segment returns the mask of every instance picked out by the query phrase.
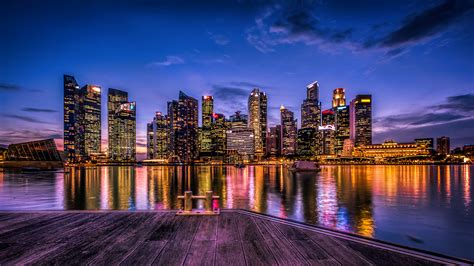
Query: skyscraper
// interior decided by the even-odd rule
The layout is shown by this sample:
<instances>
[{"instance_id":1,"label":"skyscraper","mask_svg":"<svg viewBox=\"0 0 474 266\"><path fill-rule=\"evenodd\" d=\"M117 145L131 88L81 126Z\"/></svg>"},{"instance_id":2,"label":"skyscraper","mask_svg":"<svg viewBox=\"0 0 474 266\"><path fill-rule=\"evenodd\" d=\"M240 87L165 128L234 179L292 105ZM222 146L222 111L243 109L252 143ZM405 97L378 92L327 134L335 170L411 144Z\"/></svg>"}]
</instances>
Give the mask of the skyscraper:
<instances>
[{"instance_id":1,"label":"skyscraper","mask_svg":"<svg viewBox=\"0 0 474 266\"><path fill-rule=\"evenodd\" d=\"M267 119L267 97L265 93L257 88L254 88L249 96L248 101L248 107L249 111L248 118L248 127L254 130L255 148L255 155L259 158L264 155L266 146Z\"/></svg>"},{"instance_id":2,"label":"skyscraper","mask_svg":"<svg viewBox=\"0 0 474 266\"><path fill-rule=\"evenodd\" d=\"M213 116L212 131L211 135L212 143L212 150L215 156L224 156L226 151L226 125L225 116L222 114L214 113Z\"/></svg>"},{"instance_id":3,"label":"skyscraper","mask_svg":"<svg viewBox=\"0 0 474 266\"><path fill-rule=\"evenodd\" d=\"M198 100L187 95L183 91L179 91L179 101L173 101L168 103L168 114L170 121L169 127L171 132L169 135L171 139L171 145L173 154L179 161L186 162L190 162L197 158L198 152L197 148L198 132Z\"/></svg>"},{"instance_id":4,"label":"skyscraper","mask_svg":"<svg viewBox=\"0 0 474 266\"><path fill-rule=\"evenodd\" d=\"M254 129L248 127L241 119L240 113L235 115L237 115L231 123L231 128L226 130L226 148L227 154L231 162L250 161L254 159L255 144L255 140Z\"/></svg>"},{"instance_id":5,"label":"skyscraper","mask_svg":"<svg viewBox=\"0 0 474 266\"><path fill-rule=\"evenodd\" d=\"M170 151L168 133L169 128L168 125L168 121L167 117L160 112L156 112L153 121L147 125L147 145L148 149L147 154L148 154L147 158L150 159L168 160Z\"/></svg>"},{"instance_id":6,"label":"skyscraper","mask_svg":"<svg viewBox=\"0 0 474 266\"><path fill-rule=\"evenodd\" d=\"M336 88L333 92L332 108L335 113L335 147L334 147L336 155L342 155L344 140L350 137L350 123L349 106L346 106L345 92L345 88Z\"/></svg>"},{"instance_id":7,"label":"skyscraper","mask_svg":"<svg viewBox=\"0 0 474 266\"><path fill-rule=\"evenodd\" d=\"M279 157L281 154L281 125L277 125L274 127L270 127L269 131L267 134L267 142L266 140L267 146L267 156L270 157Z\"/></svg>"},{"instance_id":8,"label":"skyscraper","mask_svg":"<svg viewBox=\"0 0 474 266\"><path fill-rule=\"evenodd\" d=\"M109 88L108 93L108 153L110 160L122 162L127 161L136 161L136 102L128 102L128 93L120 90Z\"/></svg>"},{"instance_id":9,"label":"skyscraper","mask_svg":"<svg viewBox=\"0 0 474 266\"><path fill-rule=\"evenodd\" d=\"M441 136L443 137L437 138L437 153L445 155L450 153L450 138L445 136Z\"/></svg>"},{"instance_id":10,"label":"skyscraper","mask_svg":"<svg viewBox=\"0 0 474 266\"><path fill-rule=\"evenodd\" d=\"M350 106L350 137L353 141L355 147L362 145L368 145L372 144L372 99L371 95L357 95L356 98L351 101Z\"/></svg>"},{"instance_id":11,"label":"skyscraper","mask_svg":"<svg viewBox=\"0 0 474 266\"><path fill-rule=\"evenodd\" d=\"M345 89L343 88L336 88L335 90L334 88L333 94L332 107L335 108L339 107L347 105L346 104L345 93Z\"/></svg>"},{"instance_id":12,"label":"skyscraper","mask_svg":"<svg viewBox=\"0 0 474 266\"><path fill-rule=\"evenodd\" d=\"M297 153L299 156L309 158L314 156L320 153L315 149L320 145L317 145L316 141L317 139L315 135L317 131L313 128L303 128L298 130L297 145Z\"/></svg>"},{"instance_id":13,"label":"skyscraper","mask_svg":"<svg viewBox=\"0 0 474 266\"><path fill-rule=\"evenodd\" d=\"M294 113L283 106L280 107L281 121L281 133L282 135L281 140L282 142L281 147L282 155L287 156L296 155L297 135L297 122L294 118Z\"/></svg>"},{"instance_id":14,"label":"skyscraper","mask_svg":"<svg viewBox=\"0 0 474 266\"><path fill-rule=\"evenodd\" d=\"M83 126L83 139L80 140L84 142L84 148L85 156L89 158L92 153L99 153L101 150L101 88L96 85L86 85L81 88L81 96L83 100L82 102L81 115L80 119Z\"/></svg>"},{"instance_id":15,"label":"skyscraper","mask_svg":"<svg viewBox=\"0 0 474 266\"><path fill-rule=\"evenodd\" d=\"M319 85L317 81L315 81L307 86L307 98L303 102L301 106L301 128L312 128L317 130L320 125L321 117L321 106L319 100Z\"/></svg>"},{"instance_id":16,"label":"skyscraper","mask_svg":"<svg viewBox=\"0 0 474 266\"><path fill-rule=\"evenodd\" d=\"M76 121L76 104L78 96L79 86L73 76L64 75L64 137L64 150L67 162L71 163L77 161L76 152L78 151L76 148L76 129L75 125Z\"/></svg>"},{"instance_id":17,"label":"skyscraper","mask_svg":"<svg viewBox=\"0 0 474 266\"><path fill-rule=\"evenodd\" d=\"M335 154L336 131L335 130L335 112L331 109L322 111L322 124L319 128L319 138L320 154L325 155L331 155Z\"/></svg>"},{"instance_id":18,"label":"skyscraper","mask_svg":"<svg viewBox=\"0 0 474 266\"><path fill-rule=\"evenodd\" d=\"M200 153L204 155L209 155L212 151L212 141L211 134L212 130L213 112L213 105L214 105L212 96L202 96L202 125L201 134L200 149Z\"/></svg>"}]
</instances>

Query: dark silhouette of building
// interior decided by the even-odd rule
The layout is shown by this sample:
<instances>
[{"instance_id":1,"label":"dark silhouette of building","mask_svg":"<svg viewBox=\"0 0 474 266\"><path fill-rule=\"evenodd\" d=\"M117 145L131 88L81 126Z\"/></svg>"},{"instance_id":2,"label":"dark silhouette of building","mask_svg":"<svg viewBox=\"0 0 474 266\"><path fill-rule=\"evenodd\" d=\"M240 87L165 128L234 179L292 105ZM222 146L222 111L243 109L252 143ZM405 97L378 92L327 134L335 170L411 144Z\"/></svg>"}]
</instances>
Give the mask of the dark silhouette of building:
<instances>
[{"instance_id":1,"label":"dark silhouette of building","mask_svg":"<svg viewBox=\"0 0 474 266\"><path fill-rule=\"evenodd\" d=\"M372 99L371 95L357 95L356 98L351 101L350 106L350 137L353 141L355 146L366 145L372 144Z\"/></svg>"},{"instance_id":2,"label":"dark silhouette of building","mask_svg":"<svg viewBox=\"0 0 474 266\"><path fill-rule=\"evenodd\" d=\"M10 144L4 153L3 160L0 165L1 167L10 168L36 167L39 168L58 168L63 166L62 159L57 149L54 139L47 139L41 140L13 144Z\"/></svg>"},{"instance_id":3,"label":"dark silhouette of building","mask_svg":"<svg viewBox=\"0 0 474 266\"><path fill-rule=\"evenodd\" d=\"M297 145L297 152L298 156L303 157L309 158L314 156L318 154L318 151L315 149L320 145L317 145L316 140L317 140L316 135L316 130L313 128L303 128L298 130Z\"/></svg>"},{"instance_id":4,"label":"dark silhouette of building","mask_svg":"<svg viewBox=\"0 0 474 266\"><path fill-rule=\"evenodd\" d=\"M450 153L450 138L445 136L441 136L443 137L437 138L437 153L445 155Z\"/></svg>"},{"instance_id":5,"label":"dark silhouette of building","mask_svg":"<svg viewBox=\"0 0 474 266\"><path fill-rule=\"evenodd\" d=\"M267 156L270 157L279 157L281 154L281 125L277 125L274 127L270 127L269 131L267 135Z\"/></svg>"},{"instance_id":6,"label":"dark silhouette of building","mask_svg":"<svg viewBox=\"0 0 474 266\"><path fill-rule=\"evenodd\" d=\"M113 161L124 162L136 160L136 102L128 102L128 93L120 90L109 88L108 93L108 151L109 159Z\"/></svg>"}]
</instances>

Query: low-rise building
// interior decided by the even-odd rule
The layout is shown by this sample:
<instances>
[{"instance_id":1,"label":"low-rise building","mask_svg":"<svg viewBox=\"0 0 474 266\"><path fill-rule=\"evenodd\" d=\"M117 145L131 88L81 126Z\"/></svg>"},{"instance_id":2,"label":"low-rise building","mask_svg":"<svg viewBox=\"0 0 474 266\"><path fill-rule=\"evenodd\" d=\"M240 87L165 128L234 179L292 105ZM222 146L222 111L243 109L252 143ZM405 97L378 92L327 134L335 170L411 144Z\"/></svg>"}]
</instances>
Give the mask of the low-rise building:
<instances>
[{"instance_id":1,"label":"low-rise building","mask_svg":"<svg viewBox=\"0 0 474 266\"><path fill-rule=\"evenodd\" d=\"M430 156L430 150L426 143L421 142L403 143L398 143L390 140L380 144L362 145L354 148L354 156L358 157L375 158L392 158L415 157L426 157Z\"/></svg>"}]
</instances>

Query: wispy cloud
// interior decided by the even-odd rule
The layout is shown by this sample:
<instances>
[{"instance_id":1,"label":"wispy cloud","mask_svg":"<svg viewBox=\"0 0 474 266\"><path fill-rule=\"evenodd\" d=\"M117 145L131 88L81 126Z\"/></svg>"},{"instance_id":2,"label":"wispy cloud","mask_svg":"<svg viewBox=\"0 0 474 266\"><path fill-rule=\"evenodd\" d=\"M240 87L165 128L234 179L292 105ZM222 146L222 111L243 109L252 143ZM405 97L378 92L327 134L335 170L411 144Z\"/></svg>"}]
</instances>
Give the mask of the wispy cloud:
<instances>
[{"instance_id":1,"label":"wispy cloud","mask_svg":"<svg viewBox=\"0 0 474 266\"><path fill-rule=\"evenodd\" d=\"M166 60L162 61L154 62L148 64L148 66L158 66L162 67L176 65L183 64L186 62L181 57L175 56L166 56Z\"/></svg>"},{"instance_id":2,"label":"wispy cloud","mask_svg":"<svg viewBox=\"0 0 474 266\"><path fill-rule=\"evenodd\" d=\"M35 108L31 107L25 107L27 108L22 108L21 110L26 112L47 113L54 113L59 111L52 109Z\"/></svg>"},{"instance_id":3,"label":"wispy cloud","mask_svg":"<svg viewBox=\"0 0 474 266\"><path fill-rule=\"evenodd\" d=\"M216 34L211 32L207 32L208 35L210 39L216 43L217 45L221 45L222 46L226 45L231 41L228 38L223 35L219 34Z\"/></svg>"},{"instance_id":4,"label":"wispy cloud","mask_svg":"<svg viewBox=\"0 0 474 266\"><path fill-rule=\"evenodd\" d=\"M28 116L19 115L15 114L0 114L4 117L12 119L20 120L24 122L34 123L47 124L51 124L48 122L46 122L38 119L34 117Z\"/></svg>"},{"instance_id":5,"label":"wispy cloud","mask_svg":"<svg viewBox=\"0 0 474 266\"><path fill-rule=\"evenodd\" d=\"M58 140L63 138L62 132L58 130L45 129L41 130L19 129L0 129L0 143L5 144L9 144L28 141L33 140L45 139L49 138L58 139Z\"/></svg>"},{"instance_id":6,"label":"wispy cloud","mask_svg":"<svg viewBox=\"0 0 474 266\"><path fill-rule=\"evenodd\" d=\"M18 91L22 88L19 86L14 84L4 83L0 83L0 91L11 92Z\"/></svg>"}]
</instances>

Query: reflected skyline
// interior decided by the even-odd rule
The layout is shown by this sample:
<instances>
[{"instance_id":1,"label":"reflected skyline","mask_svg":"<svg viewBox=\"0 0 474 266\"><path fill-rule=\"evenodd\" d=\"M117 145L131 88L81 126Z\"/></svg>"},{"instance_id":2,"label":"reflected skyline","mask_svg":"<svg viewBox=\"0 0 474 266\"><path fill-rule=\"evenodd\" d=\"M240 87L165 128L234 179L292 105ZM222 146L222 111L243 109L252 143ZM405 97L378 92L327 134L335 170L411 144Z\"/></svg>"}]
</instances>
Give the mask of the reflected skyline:
<instances>
[{"instance_id":1,"label":"reflected skyline","mask_svg":"<svg viewBox=\"0 0 474 266\"><path fill-rule=\"evenodd\" d=\"M0 172L0 210L153 210L182 208L177 196L190 189L195 195L202 195L209 190L220 196L219 202L220 208L240 208L344 231L410 246L468 258L474 254L474 211L472 207L473 188L472 181L473 166L405 166L324 166L321 173L291 173L281 166L250 166L240 169L234 167L212 166L192 167L188 166L110 167L70 168L69 173L57 172L43 172L31 174ZM202 207L203 202L196 201L194 207ZM420 239L419 243L412 241L412 237Z\"/></svg>"}]
</instances>

